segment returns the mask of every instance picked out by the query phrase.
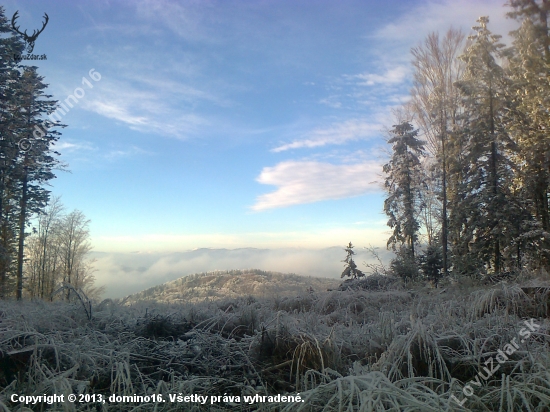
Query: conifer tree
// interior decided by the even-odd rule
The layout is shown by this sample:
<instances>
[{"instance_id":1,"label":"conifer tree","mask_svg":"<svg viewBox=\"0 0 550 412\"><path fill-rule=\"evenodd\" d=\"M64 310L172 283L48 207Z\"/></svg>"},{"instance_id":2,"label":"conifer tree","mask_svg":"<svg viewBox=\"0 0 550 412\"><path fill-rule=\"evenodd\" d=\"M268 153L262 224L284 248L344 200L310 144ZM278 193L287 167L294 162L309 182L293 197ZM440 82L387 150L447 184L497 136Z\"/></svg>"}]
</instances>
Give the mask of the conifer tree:
<instances>
[{"instance_id":1,"label":"conifer tree","mask_svg":"<svg viewBox=\"0 0 550 412\"><path fill-rule=\"evenodd\" d=\"M406 121L398 125L394 125L388 143L392 145L392 156L389 162L383 166L383 170L386 175L385 186L387 193L387 197L384 202L384 210L389 218L388 226L394 230L387 243L395 251L397 244L406 245L408 252L413 259L415 255L415 247L418 237L420 226L418 217L422 206L421 198L422 188L422 173L420 159L424 154L424 142L417 138L418 131L413 129L412 125Z\"/></svg>"},{"instance_id":2,"label":"conifer tree","mask_svg":"<svg viewBox=\"0 0 550 412\"><path fill-rule=\"evenodd\" d=\"M550 84L548 80L550 73L550 62L547 58L547 35L529 17L523 21L521 28L513 33L515 39L511 52L509 68L510 86L507 116L507 126L517 147L513 160L518 166L516 171L515 188L521 201L520 209L523 217L515 242L518 248L518 261L521 249L520 245L536 259L535 265L550 268L550 212L549 208L550 186L550 125Z\"/></svg>"},{"instance_id":3,"label":"conifer tree","mask_svg":"<svg viewBox=\"0 0 550 412\"><path fill-rule=\"evenodd\" d=\"M17 179L15 175L19 150L17 143L17 136L15 132L15 126L21 119L17 109L21 104L21 97L17 92L17 86L20 75L17 64L13 58L14 54L20 54L25 46L19 36L12 35L12 31L4 12L4 8L0 5L0 298L6 296L7 292L11 287L9 283L11 274L15 271L15 259L17 239L17 212L16 187Z\"/></svg>"},{"instance_id":4,"label":"conifer tree","mask_svg":"<svg viewBox=\"0 0 550 412\"><path fill-rule=\"evenodd\" d=\"M59 165L59 161L52 156L60 154L52 149L53 144L59 139L60 133L51 128L52 124L44 118L56 110L57 101L50 100L51 96L45 94L44 89L48 86L43 83L43 77L39 76L35 67L24 67L17 85L17 92L21 97L21 106L17 107L19 122L15 124L15 134L17 141L18 153L13 174L17 180L17 192L19 204L18 239L16 299L22 299L24 248L25 230L31 216L44 210L49 199L49 191L44 188L44 184L55 177L53 169Z\"/></svg>"},{"instance_id":5,"label":"conifer tree","mask_svg":"<svg viewBox=\"0 0 550 412\"><path fill-rule=\"evenodd\" d=\"M54 128L65 127L59 122L53 123L46 120L47 116L56 110L57 102L45 93L46 85L34 66L25 66L15 61L14 56L22 53L25 46L19 36L15 36L4 13L4 9L0 5L0 297L5 297L13 285L17 299L21 299L23 295L23 275L26 231L31 217L42 212L49 198L49 192L44 186L55 177L53 170L63 168L55 156L60 154L53 150L53 146L61 134Z\"/></svg>"},{"instance_id":6,"label":"conifer tree","mask_svg":"<svg viewBox=\"0 0 550 412\"><path fill-rule=\"evenodd\" d=\"M344 250L345 250L347 254L346 259L342 261L346 263L346 267L341 276L341 278L348 277L352 277L350 278L355 279L366 276L363 272L358 269L353 259L353 255L356 255L352 248L354 247L350 241L349 244Z\"/></svg>"},{"instance_id":7,"label":"conifer tree","mask_svg":"<svg viewBox=\"0 0 550 412\"><path fill-rule=\"evenodd\" d=\"M388 196L384 205L393 232L387 244L398 254L390 268L402 277L413 277L417 262L427 277L438 277L439 252L445 261L446 253L435 248L435 239L440 238L442 248L449 244L451 261L442 265L454 272L472 274L480 269L496 272L529 266L550 268L550 86L550 0L508 0L513 10L507 15L522 21L521 29L511 33L514 38L513 46L507 50L488 29L488 17L480 18L466 50L458 60L456 54L462 46L457 32L450 30L442 41L433 32L420 47L413 48L414 83L411 102L404 107L406 118L416 123L426 141L428 157L419 156L424 169L424 176L409 181L425 183L415 196L408 196L407 179L397 179L396 175L407 176L396 164L411 164L397 159L395 147L391 162L384 166ZM429 246L415 261L413 244L418 242L415 218L423 208L430 208L423 213ZM436 216L440 218L440 226L433 223ZM401 135L395 127L392 135ZM439 191L439 200L433 197Z\"/></svg>"},{"instance_id":8,"label":"conifer tree","mask_svg":"<svg viewBox=\"0 0 550 412\"><path fill-rule=\"evenodd\" d=\"M503 118L506 107L507 80L504 71L497 61L502 55L503 45L499 43L500 36L492 34L487 28L488 18L483 16L478 20L479 26L474 27L475 33L472 43L461 57L466 62L466 71L461 81L457 83L464 97L463 102L468 121L460 132L465 142L465 155L467 162L465 174L466 196L461 203L469 215L463 228L464 234L463 242L468 242L469 261L472 256L488 268L498 272L503 269L502 252L505 241L504 233L512 218L513 210L509 188L512 180L512 168L509 152L513 146L506 129Z\"/></svg>"},{"instance_id":9,"label":"conifer tree","mask_svg":"<svg viewBox=\"0 0 550 412\"><path fill-rule=\"evenodd\" d=\"M443 258L440 245L436 244L427 246L425 251L419 258L420 263L420 267L424 276L436 286L442 277L443 275L442 271L443 265Z\"/></svg>"},{"instance_id":10,"label":"conifer tree","mask_svg":"<svg viewBox=\"0 0 550 412\"><path fill-rule=\"evenodd\" d=\"M550 0L509 0L508 6L511 6L514 10L507 14L510 18L530 20L532 25L536 40L541 49L546 62L550 63Z\"/></svg>"}]
</instances>

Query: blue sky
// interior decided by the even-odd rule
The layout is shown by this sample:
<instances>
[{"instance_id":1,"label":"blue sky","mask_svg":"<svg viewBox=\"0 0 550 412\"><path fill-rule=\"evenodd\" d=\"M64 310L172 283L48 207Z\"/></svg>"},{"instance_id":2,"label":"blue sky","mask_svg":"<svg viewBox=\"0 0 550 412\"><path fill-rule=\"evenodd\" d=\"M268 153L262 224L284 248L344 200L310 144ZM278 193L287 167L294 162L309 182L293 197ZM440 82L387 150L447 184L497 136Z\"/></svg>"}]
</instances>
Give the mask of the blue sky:
<instances>
[{"instance_id":1,"label":"blue sky","mask_svg":"<svg viewBox=\"0 0 550 412\"><path fill-rule=\"evenodd\" d=\"M504 18L503 1L357 1L353 0L193 1L7 1L2 2L9 18L18 10L20 28L31 31L40 27L44 11L50 16L48 26L36 41L34 54L47 54L47 60L36 62L55 99L63 101L79 87L86 92L61 120L68 125L57 147L72 173L58 173L51 191L60 196L68 210L79 209L89 218L94 251L110 253L168 253L200 248L324 248L353 242L359 246L384 245L388 236L380 180L381 166L387 159L383 130L394 123L390 110L406 101L411 84L410 48L419 44L431 31L445 31L452 25L468 31L480 15L490 15L490 29L504 35L517 24ZM91 68L102 75L98 82L88 77Z\"/></svg>"}]
</instances>

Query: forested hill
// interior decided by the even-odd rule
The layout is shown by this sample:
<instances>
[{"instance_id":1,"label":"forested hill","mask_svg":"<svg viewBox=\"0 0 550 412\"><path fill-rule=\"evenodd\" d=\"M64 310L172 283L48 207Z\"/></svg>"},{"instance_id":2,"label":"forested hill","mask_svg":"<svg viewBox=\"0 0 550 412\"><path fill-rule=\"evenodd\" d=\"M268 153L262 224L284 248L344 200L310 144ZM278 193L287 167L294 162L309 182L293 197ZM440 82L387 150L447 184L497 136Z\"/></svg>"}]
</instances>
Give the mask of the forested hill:
<instances>
[{"instance_id":1,"label":"forested hill","mask_svg":"<svg viewBox=\"0 0 550 412\"><path fill-rule=\"evenodd\" d=\"M190 275L153 287L129 296L125 300L126 304L147 300L165 303L194 303L206 300L217 300L225 298L234 298L242 296L266 297L285 296L295 297L311 290L318 292L335 287L341 282L337 279L301 276L294 274L286 274L255 269L205 272Z\"/></svg>"}]
</instances>

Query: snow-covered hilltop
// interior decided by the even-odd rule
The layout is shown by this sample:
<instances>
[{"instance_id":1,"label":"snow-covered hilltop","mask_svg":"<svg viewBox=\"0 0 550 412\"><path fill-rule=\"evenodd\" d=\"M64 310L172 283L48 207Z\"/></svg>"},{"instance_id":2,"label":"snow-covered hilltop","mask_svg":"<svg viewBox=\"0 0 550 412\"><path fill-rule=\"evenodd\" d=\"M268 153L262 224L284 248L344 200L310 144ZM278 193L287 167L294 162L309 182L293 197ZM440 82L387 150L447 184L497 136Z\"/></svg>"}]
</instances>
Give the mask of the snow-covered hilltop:
<instances>
[{"instance_id":1,"label":"snow-covered hilltop","mask_svg":"<svg viewBox=\"0 0 550 412\"><path fill-rule=\"evenodd\" d=\"M161 303L195 303L207 300L218 300L228 298L235 298L243 296L264 297L294 297L311 291L320 292L335 287L341 282L337 279L311 277L252 269L233 270L206 272L190 275L150 288L138 293L131 295L124 299L126 304L131 304L140 301L155 301Z\"/></svg>"}]
</instances>

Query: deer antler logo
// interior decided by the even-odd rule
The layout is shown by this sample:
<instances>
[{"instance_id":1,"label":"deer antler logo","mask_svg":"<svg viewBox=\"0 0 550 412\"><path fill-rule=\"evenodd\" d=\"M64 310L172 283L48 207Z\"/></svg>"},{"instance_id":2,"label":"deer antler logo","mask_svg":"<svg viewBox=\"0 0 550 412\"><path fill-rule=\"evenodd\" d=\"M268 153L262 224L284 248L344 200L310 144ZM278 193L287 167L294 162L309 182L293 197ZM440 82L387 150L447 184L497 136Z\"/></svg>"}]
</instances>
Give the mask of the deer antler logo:
<instances>
[{"instance_id":1,"label":"deer antler logo","mask_svg":"<svg viewBox=\"0 0 550 412\"><path fill-rule=\"evenodd\" d=\"M11 20L13 30L22 36L27 43L27 49L28 53L32 53L34 48L34 44L39 35L45 28L49 20L48 14L44 13L45 22L44 20L43 27L39 30L34 30L32 35L30 37L27 33L27 29L23 34L15 24L18 17L18 11L16 11L12 18L12 22Z\"/></svg>"}]
</instances>

